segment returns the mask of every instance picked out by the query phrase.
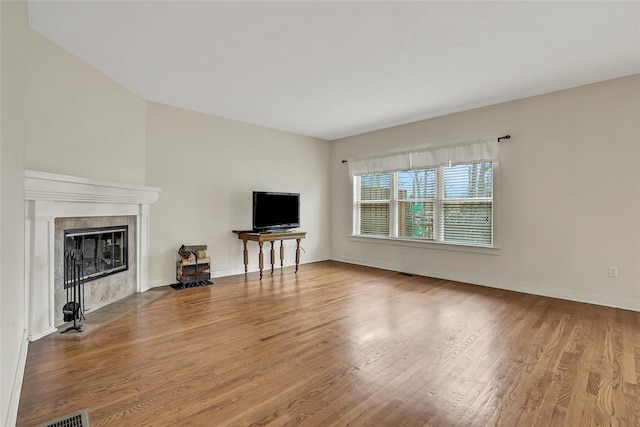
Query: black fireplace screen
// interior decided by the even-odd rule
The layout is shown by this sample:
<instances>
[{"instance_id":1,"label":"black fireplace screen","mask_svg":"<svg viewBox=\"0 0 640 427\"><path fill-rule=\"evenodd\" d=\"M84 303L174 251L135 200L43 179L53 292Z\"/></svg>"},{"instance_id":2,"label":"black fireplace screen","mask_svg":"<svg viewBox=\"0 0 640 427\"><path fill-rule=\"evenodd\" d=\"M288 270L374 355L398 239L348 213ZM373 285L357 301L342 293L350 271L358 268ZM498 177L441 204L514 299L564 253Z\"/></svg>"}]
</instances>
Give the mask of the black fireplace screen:
<instances>
[{"instance_id":1,"label":"black fireplace screen","mask_svg":"<svg viewBox=\"0 0 640 427\"><path fill-rule=\"evenodd\" d=\"M81 250L84 257L84 264L82 280L87 281L94 280L101 277L128 269L128 253L127 249L128 235L128 226L123 226L65 230L64 249L66 255L70 249ZM65 288L71 283L65 283Z\"/></svg>"}]
</instances>

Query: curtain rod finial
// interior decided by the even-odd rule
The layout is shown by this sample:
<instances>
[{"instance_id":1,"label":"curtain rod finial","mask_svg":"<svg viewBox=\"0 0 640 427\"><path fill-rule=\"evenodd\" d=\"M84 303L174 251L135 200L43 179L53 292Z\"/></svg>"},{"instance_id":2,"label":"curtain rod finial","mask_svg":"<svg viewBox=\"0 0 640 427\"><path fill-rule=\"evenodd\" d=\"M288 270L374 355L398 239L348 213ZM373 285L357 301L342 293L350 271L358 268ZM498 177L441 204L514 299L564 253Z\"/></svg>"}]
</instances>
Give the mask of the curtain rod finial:
<instances>
[{"instance_id":1,"label":"curtain rod finial","mask_svg":"<svg viewBox=\"0 0 640 427\"><path fill-rule=\"evenodd\" d=\"M498 142L499 142L504 139L506 139L507 140L511 138L511 135L507 134L507 135L500 137L497 138Z\"/></svg>"}]
</instances>

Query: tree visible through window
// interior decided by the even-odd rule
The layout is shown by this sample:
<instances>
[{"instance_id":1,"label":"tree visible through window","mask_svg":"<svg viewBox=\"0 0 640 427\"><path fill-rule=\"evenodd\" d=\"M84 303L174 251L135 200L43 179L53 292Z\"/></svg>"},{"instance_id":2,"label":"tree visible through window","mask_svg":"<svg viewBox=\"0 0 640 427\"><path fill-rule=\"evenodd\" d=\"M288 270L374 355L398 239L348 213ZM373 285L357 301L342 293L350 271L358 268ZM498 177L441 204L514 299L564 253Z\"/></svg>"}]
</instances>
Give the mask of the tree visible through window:
<instances>
[{"instance_id":1,"label":"tree visible through window","mask_svg":"<svg viewBox=\"0 0 640 427\"><path fill-rule=\"evenodd\" d=\"M395 238L418 239L479 245L491 245L493 241L493 165L489 162L477 163L355 176L354 234Z\"/></svg>"},{"instance_id":2,"label":"tree visible through window","mask_svg":"<svg viewBox=\"0 0 640 427\"><path fill-rule=\"evenodd\" d=\"M397 172L398 202L398 237L404 237L433 239L434 223L434 209L436 193L436 176L435 169L424 169L420 170L414 170Z\"/></svg>"}]
</instances>

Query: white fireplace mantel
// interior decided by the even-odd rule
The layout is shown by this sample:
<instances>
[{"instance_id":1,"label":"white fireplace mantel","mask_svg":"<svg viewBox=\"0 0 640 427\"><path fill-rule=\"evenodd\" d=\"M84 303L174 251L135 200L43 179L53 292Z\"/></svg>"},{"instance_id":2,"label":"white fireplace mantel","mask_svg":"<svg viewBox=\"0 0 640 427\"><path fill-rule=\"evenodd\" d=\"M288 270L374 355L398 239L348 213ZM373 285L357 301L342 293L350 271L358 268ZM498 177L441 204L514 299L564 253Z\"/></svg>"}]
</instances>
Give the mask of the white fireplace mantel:
<instances>
[{"instance_id":1,"label":"white fireplace mantel","mask_svg":"<svg viewBox=\"0 0 640 427\"><path fill-rule=\"evenodd\" d=\"M148 238L150 205L156 202L161 192L160 188L119 183L31 170L25 170L24 179L25 209L25 283L30 304L29 339L33 341L56 331L54 317L55 313L54 300L54 268L55 218L66 217L119 216L136 216L136 252L139 256L136 266L136 292L143 292L148 289L148 259L149 255Z\"/></svg>"}]
</instances>

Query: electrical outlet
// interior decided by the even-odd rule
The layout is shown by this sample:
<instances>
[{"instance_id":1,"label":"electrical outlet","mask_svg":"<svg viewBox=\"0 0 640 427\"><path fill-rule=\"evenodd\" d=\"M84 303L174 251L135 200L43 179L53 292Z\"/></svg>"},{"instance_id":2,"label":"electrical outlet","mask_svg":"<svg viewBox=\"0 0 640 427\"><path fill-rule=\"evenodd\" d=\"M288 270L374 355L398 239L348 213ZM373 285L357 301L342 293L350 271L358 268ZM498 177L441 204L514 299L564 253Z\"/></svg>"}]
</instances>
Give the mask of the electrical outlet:
<instances>
[{"instance_id":1,"label":"electrical outlet","mask_svg":"<svg viewBox=\"0 0 640 427\"><path fill-rule=\"evenodd\" d=\"M612 278L617 278L618 276L618 268L614 266L609 266L608 269L608 276Z\"/></svg>"}]
</instances>

